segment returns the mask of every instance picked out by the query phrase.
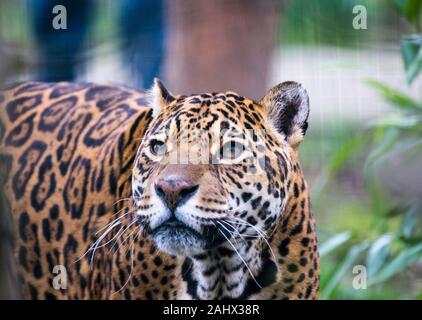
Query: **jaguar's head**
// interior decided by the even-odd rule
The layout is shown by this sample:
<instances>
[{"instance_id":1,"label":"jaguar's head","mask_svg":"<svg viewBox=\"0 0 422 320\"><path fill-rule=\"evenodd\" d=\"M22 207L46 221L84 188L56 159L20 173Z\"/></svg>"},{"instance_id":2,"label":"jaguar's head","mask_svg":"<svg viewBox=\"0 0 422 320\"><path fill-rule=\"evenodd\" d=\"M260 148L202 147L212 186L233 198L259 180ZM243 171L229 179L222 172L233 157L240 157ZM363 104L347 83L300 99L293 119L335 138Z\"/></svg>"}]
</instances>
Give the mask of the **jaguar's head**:
<instances>
[{"instance_id":1,"label":"jaguar's head","mask_svg":"<svg viewBox=\"0 0 422 320\"><path fill-rule=\"evenodd\" d=\"M228 242L234 243L250 239L260 238L264 234L269 234L276 226L289 198L288 185L293 173L297 147L306 133L309 110L308 95L300 84L293 82L284 82L271 89L258 103L232 92L179 96L172 95L157 79L151 91L151 104L154 116L142 140L133 169L133 196L139 222L160 249L170 254L188 256L197 255Z\"/></svg>"}]
</instances>

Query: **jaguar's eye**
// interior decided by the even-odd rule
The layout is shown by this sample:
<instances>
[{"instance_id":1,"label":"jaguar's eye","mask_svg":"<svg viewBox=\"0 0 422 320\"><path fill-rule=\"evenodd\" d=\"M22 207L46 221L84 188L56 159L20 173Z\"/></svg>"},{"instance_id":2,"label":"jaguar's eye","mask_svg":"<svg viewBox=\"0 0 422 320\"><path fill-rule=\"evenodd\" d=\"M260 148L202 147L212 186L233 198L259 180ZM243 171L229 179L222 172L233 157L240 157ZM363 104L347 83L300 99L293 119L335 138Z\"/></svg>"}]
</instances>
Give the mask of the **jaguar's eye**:
<instances>
[{"instance_id":1,"label":"jaguar's eye","mask_svg":"<svg viewBox=\"0 0 422 320\"><path fill-rule=\"evenodd\" d=\"M235 141L227 141L229 142L224 143L221 149L220 150L220 155L221 159L234 160L240 157L242 154L244 150L244 146L240 143Z\"/></svg>"},{"instance_id":2,"label":"jaguar's eye","mask_svg":"<svg viewBox=\"0 0 422 320\"><path fill-rule=\"evenodd\" d=\"M150 143L150 150L153 155L158 156L162 156L166 153L167 149L165 143L161 141L153 139Z\"/></svg>"}]
</instances>

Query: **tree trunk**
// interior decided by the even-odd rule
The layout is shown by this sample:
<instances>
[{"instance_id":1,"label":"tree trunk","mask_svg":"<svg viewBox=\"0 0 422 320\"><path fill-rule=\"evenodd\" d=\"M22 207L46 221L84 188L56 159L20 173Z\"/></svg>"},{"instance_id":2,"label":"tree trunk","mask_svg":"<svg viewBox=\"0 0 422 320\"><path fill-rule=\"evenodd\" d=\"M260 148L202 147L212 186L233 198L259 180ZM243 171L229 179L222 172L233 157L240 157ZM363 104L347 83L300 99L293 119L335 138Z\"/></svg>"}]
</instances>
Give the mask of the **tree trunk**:
<instances>
[{"instance_id":1,"label":"tree trunk","mask_svg":"<svg viewBox=\"0 0 422 320\"><path fill-rule=\"evenodd\" d=\"M249 0L168 0L168 45L165 74L168 86L173 92L186 94L204 92L215 92L231 90L250 98L259 98L264 95L268 85L267 80L274 47L277 41L277 34L280 5L280 0L267 0L263 1Z\"/></svg>"}]
</instances>

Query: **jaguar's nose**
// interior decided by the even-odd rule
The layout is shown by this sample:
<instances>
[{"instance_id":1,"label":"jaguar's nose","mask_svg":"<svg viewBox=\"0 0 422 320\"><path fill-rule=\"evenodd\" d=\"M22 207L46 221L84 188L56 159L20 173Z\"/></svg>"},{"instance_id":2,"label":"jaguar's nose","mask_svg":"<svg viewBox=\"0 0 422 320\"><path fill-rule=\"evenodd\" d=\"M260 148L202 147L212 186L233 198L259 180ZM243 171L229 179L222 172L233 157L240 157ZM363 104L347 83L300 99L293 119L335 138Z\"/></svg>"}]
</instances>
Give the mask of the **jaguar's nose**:
<instances>
[{"instance_id":1,"label":"jaguar's nose","mask_svg":"<svg viewBox=\"0 0 422 320\"><path fill-rule=\"evenodd\" d=\"M187 201L190 197L194 195L197 190L198 190L199 186L194 184L190 181L186 179L178 178L170 178L166 179L160 179L155 185L155 189L158 196L163 200L170 210L175 210L177 206L182 204Z\"/></svg>"}]
</instances>

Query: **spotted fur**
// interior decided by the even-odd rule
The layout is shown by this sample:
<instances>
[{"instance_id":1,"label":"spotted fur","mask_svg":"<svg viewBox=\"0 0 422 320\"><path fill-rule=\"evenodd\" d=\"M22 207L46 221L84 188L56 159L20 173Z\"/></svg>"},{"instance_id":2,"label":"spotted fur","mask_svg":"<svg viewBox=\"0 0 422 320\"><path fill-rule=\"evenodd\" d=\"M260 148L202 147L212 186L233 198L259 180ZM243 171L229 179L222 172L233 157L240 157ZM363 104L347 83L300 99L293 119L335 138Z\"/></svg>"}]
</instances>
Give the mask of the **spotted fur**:
<instances>
[{"instance_id":1,"label":"spotted fur","mask_svg":"<svg viewBox=\"0 0 422 320\"><path fill-rule=\"evenodd\" d=\"M22 297L34 299L316 299L319 287L319 261L315 226L307 187L298 160L297 149L306 131L309 109L306 91L297 83L287 82L271 89L259 103L232 92L174 96L157 80L151 93L146 93L119 86L87 84L25 82L8 87L0 95L0 110L1 172L5 173L4 189L14 224L15 241L14 246ZM221 135L222 129L230 133L231 140L242 135L250 155L237 163L210 162L220 151L205 141L215 134L220 141L228 138ZM151 153L151 145L158 139L167 146L170 138L209 152L194 152L200 164L175 164L166 162L171 155L171 147L160 158ZM160 184L171 176L193 184L183 203L173 203ZM55 289L53 269L61 264L67 269L67 289ZM161 227L170 219L177 220L184 228Z\"/></svg>"}]
</instances>

